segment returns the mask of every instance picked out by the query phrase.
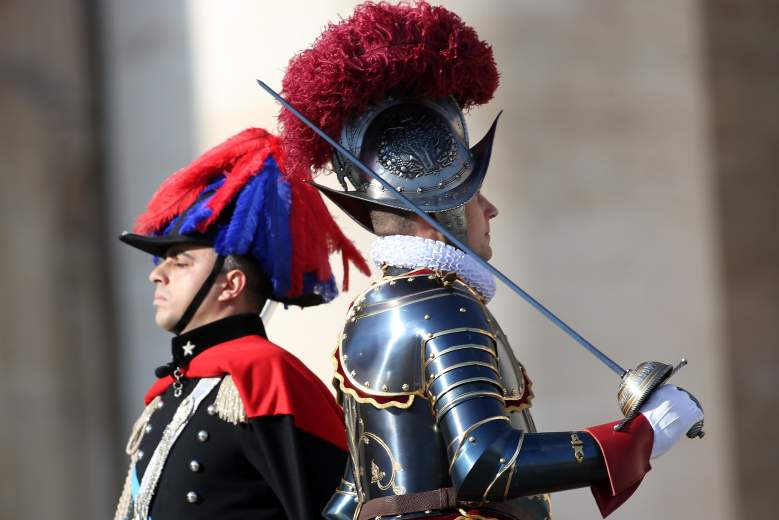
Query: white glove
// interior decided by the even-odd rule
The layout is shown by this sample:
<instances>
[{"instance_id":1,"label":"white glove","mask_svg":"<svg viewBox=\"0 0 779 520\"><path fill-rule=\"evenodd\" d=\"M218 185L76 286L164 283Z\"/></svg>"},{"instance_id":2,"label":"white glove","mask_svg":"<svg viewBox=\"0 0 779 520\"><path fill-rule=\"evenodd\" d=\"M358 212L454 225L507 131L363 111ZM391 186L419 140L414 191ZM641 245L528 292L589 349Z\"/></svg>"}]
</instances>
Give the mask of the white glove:
<instances>
[{"instance_id":1,"label":"white glove","mask_svg":"<svg viewBox=\"0 0 779 520\"><path fill-rule=\"evenodd\" d=\"M693 400L689 394L673 385L666 384L657 388L649 397L640 410L653 429L654 437L651 459L657 458L666 452L687 433L692 426L704 418L704 414L702 410Z\"/></svg>"}]
</instances>

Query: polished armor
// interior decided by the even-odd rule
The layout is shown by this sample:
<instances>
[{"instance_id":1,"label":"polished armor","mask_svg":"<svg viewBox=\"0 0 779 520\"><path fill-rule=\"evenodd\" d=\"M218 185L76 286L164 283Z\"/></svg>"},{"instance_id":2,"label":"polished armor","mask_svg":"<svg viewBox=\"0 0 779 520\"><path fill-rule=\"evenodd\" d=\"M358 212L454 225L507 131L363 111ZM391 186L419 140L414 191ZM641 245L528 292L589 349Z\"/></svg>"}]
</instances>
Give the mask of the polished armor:
<instances>
[{"instance_id":1,"label":"polished armor","mask_svg":"<svg viewBox=\"0 0 779 520\"><path fill-rule=\"evenodd\" d=\"M478 507L480 512L492 512L507 518L546 518L549 513L548 498L540 493L584 484L603 472L600 454L589 435L579 432L537 434L529 409L532 398L531 384L522 365L516 360L499 326L487 309L480 294L453 274L422 270L387 269L384 278L354 300L335 354L337 385L344 410L352 465L324 515L332 519L362 518L361 509L404 518L426 516L422 511L404 511L403 501L385 497L416 497L435 490L451 489L449 501L424 508L428 510ZM539 437L544 436L544 453L537 451Z\"/></svg>"},{"instance_id":2,"label":"polished armor","mask_svg":"<svg viewBox=\"0 0 779 520\"><path fill-rule=\"evenodd\" d=\"M464 207L476 197L487 171L495 125L477 145L470 149L461 110L489 102L498 86L498 73L491 48L453 12L421 1L413 5L365 2L350 17L328 26L314 44L291 60L282 83L286 107L279 116L290 171L306 180L332 165L345 191L316 186L359 224L382 237L373 245L372 260L384 270L383 278L354 301L336 351L336 384L345 415L350 459L341 484L323 513L329 520L399 518L546 520L550 512L545 493L589 485L604 517L629 498L647 472L657 424L649 422L640 403L637 416L616 432L614 422L574 432L536 433L528 408L532 397L529 380L485 305L494 293L494 280L484 266L467 265L469 257L456 248L432 239L416 218L407 213L411 206L434 217L463 244L470 244ZM343 150L336 157L321 135L340 136ZM371 168L377 178L361 175Z\"/></svg>"}]
</instances>

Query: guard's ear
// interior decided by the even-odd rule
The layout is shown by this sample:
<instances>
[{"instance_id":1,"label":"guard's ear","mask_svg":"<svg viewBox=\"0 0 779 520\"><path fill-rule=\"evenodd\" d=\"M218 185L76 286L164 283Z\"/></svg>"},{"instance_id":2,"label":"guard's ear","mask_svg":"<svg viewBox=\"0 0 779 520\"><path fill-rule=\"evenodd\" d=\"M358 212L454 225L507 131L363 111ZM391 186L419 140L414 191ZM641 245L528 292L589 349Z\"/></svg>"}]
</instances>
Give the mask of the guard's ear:
<instances>
[{"instance_id":1,"label":"guard's ear","mask_svg":"<svg viewBox=\"0 0 779 520\"><path fill-rule=\"evenodd\" d=\"M246 288L247 282L247 278L245 273L239 269L233 269L224 273L224 280L220 285L220 291L218 297L218 301L223 302L229 302L235 300L243 293Z\"/></svg>"}]
</instances>

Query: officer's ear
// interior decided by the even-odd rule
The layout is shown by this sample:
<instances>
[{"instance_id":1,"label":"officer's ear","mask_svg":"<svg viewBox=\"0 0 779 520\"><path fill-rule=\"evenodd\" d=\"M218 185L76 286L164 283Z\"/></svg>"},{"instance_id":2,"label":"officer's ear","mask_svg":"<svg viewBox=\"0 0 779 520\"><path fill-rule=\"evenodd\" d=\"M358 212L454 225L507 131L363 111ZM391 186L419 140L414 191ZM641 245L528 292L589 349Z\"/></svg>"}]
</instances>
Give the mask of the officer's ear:
<instances>
[{"instance_id":1,"label":"officer's ear","mask_svg":"<svg viewBox=\"0 0 779 520\"><path fill-rule=\"evenodd\" d=\"M224 279L218 284L219 290L217 300L221 302L227 302L234 301L242 295L246 289L247 285L247 276L241 269L232 269L224 273Z\"/></svg>"}]
</instances>

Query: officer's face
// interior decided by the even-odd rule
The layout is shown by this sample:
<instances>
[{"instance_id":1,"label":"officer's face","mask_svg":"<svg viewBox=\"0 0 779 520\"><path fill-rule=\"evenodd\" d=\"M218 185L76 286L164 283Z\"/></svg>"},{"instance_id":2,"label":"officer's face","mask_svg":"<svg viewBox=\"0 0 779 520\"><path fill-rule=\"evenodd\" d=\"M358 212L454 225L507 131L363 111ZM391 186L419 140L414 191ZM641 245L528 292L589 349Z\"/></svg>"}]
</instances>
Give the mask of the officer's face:
<instances>
[{"instance_id":1,"label":"officer's face","mask_svg":"<svg viewBox=\"0 0 779 520\"><path fill-rule=\"evenodd\" d=\"M482 258L486 260L490 259L492 255L492 250L490 244L490 226L489 221L498 215L498 210L480 191L470 202L465 205L465 212L467 225L468 241L468 245Z\"/></svg>"},{"instance_id":2,"label":"officer's face","mask_svg":"<svg viewBox=\"0 0 779 520\"><path fill-rule=\"evenodd\" d=\"M150 281L155 285L153 304L155 308L155 322L161 328L171 332L208 276L214 264L216 257L215 251L211 247L189 244L181 244L169 248L164 259L152 270L149 276ZM198 325L199 315L203 313L203 304L200 309L196 312L186 330L193 328Z\"/></svg>"}]
</instances>

